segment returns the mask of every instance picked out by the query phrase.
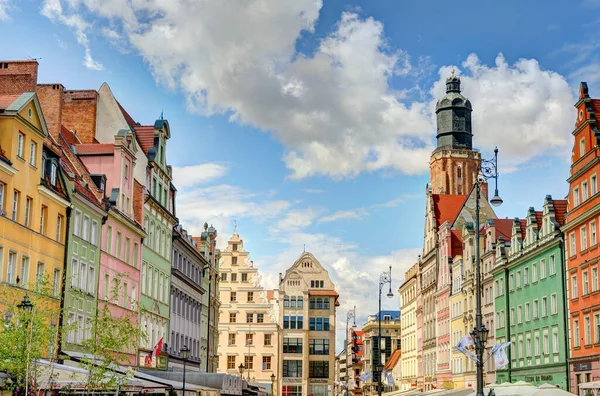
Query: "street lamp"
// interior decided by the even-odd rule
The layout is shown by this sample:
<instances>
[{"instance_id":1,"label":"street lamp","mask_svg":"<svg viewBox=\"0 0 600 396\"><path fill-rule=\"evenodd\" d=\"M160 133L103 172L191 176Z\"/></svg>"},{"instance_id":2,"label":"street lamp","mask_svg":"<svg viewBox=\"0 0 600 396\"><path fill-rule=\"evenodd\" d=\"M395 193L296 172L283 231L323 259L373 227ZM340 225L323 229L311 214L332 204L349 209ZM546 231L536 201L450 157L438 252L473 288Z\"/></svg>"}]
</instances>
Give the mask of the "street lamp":
<instances>
[{"instance_id":1,"label":"street lamp","mask_svg":"<svg viewBox=\"0 0 600 396\"><path fill-rule=\"evenodd\" d=\"M477 358L477 389L476 396L484 396L483 390L484 386L483 379L483 357L489 331L482 322L482 306L481 297L482 293L481 278L480 249L480 221L479 217L480 213L480 194L481 188L480 184L484 182L488 179L495 179L495 194L489 202L496 207L501 205L503 201L498 194L498 178L499 174L497 164L498 150L496 146L494 152L494 158L490 160L481 160L481 171L475 183L476 191L475 237L476 283L476 320L475 327L471 333L474 340Z\"/></svg>"},{"instance_id":2,"label":"street lamp","mask_svg":"<svg viewBox=\"0 0 600 396\"><path fill-rule=\"evenodd\" d=\"M186 375L186 363L189 356L190 349L185 345L180 349L180 355L183 361L183 396L185 396Z\"/></svg>"},{"instance_id":3,"label":"street lamp","mask_svg":"<svg viewBox=\"0 0 600 396\"><path fill-rule=\"evenodd\" d=\"M356 306L354 306L354 308L347 313L346 328L346 382L346 396L347 396L349 391L348 387L349 377L349 370L348 351L349 347L348 346L348 340L349 330L348 328L350 319L354 320L352 328L356 327L355 319L356 313Z\"/></svg>"},{"instance_id":4,"label":"street lamp","mask_svg":"<svg viewBox=\"0 0 600 396\"><path fill-rule=\"evenodd\" d=\"M239 367L238 367L240 375L240 378L243 378L244 367L245 366L241 363Z\"/></svg>"},{"instance_id":5,"label":"street lamp","mask_svg":"<svg viewBox=\"0 0 600 396\"><path fill-rule=\"evenodd\" d=\"M391 288L392 277L391 276L391 266L389 266L389 271L381 274L379 284L379 294L378 333L378 342L379 360L379 364L377 365L378 375L377 373L378 391L378 396L381 396L382 392L381 371L383 365L381 361L382 354L381 351L381 322L382 318L381 309L381 305L382 289L385 284L389 284L389 292L387 293L387 297L394 297Z\"/></svg>"},{"instance_id":6,"label":"street lamp","mask_svg":"<svg viewBox=\"0 0 600 396\"><path fill-rule=\"evenodd\" d=\"M33 330L33 322L31 325L31 331L28 337L26 333L26 342L25 347L27 352L26 361L25 386L25 396L29 395L28 394L29 376L29 339ZM26 314L30 314L33 309L33 305L28 295L26 293L23 299L17 306L18 309ZM26 326L25 330L26 332L29 325L29 318L26 321Z\"/></svg>"},{"instance_id":7,"label":"street lamp","mask_svg":"<svg viewBox=\"0 0 600 396\"><path fill-rule=\"evenodd\" d=\"M270 375L271 383L271 392L272 390L271 395L273 396L275 394L274 389L274 385L275 377L274 373Z\"/></svg>"}]
</instances>

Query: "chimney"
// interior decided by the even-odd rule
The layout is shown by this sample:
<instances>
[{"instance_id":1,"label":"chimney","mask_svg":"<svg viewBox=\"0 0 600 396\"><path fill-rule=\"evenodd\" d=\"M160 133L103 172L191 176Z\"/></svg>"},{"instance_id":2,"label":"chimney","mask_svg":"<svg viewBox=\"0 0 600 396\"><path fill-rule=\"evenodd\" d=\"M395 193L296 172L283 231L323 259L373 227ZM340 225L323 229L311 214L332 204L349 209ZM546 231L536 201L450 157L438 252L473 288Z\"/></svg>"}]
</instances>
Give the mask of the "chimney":
<instances>
[{"instance_id":1,"label":"chimney","mask_svg":"<svg viewBox=\"0 0 600 396\"><path fill-rule=\"evenodd\" d=\"M22 61L0 61L0 95L20 95L25 92L35 92L36 88L38 72L38 62L35 60L26 60Z\"/></svg>"},{"instance_id":2,"label":"chimney","mask_svg":"<svg viewBox=\"0 0 600 396\"><path fill-rule=\"evenodd\" d=\"M62 98L64 90L64 86L61 84L38 84L37 88L37 92L47 126L50 133L55 140L59 141L58 137L60 133L62 122L62 108L63 102Z\"/></svg>"}]
</instances>

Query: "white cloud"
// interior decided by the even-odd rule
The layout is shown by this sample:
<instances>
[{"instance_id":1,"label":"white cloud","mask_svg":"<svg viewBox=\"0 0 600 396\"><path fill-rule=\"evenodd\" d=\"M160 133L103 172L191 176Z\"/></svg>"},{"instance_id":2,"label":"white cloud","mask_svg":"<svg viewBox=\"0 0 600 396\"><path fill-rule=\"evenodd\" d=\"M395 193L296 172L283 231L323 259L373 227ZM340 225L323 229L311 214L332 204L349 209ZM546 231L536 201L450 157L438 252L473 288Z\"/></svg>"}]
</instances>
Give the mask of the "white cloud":
<instances>
[{"instance_id":1,"label":"white cloud","mask_svg":"<svg viewBox=\"0 0 600 396\"><path fill-rule=\"evenodd\" d=\"M322 210L310 207L305 209L299 209L291 210L285 214L286 215L276 222L275 227L271 228L272 232L278 232L285 231L287 232L307 227L313 223L314 219L318 217Z\"/></svg>"},{"instance_id":2,"label":"white cloud","mask_svg":"<svg viewBox=\"0 0 600 396\"><path fill-rule=\"evenodd\" d=\"M59 22L67 26L73 30L77 41L84 49L84 59L82 63L87 69L98 71L103 70L102 64L93 59L87 33L86 33L90 26L77 11L77 6L76 1L69 1L68 4L69 9L67 13L63 8L60 0L44 0L41 11L41 14L45 16L54 22Z\"/></svg>"},{"instance_id":3,"label":"white cloud","mask_svg":"<svg viewBox=\"0 0 600 396\"><path fill-rule=\"evenodd\" d=\"M361 219L369 214L367 210L363 208L358 208L360 209L344 210L338 211L330 215L321 217L319 220L320 223L333 222L333 221L353 219L357 220Z\"/></svg>"},{"instance_id":4,"label":"white cloud","mask_svg":"<svg viewBox=\"0 0 600 396\"><path fill-rule=\"evenodd\" d=\"M14 7L11 4L11 0L0 0L0 21L6 21L10 20L10 17L8 11Z\"/></svg>"},{"instance_id":5,"label":"white cloud","mask_svg":"<svg viewBox=\"0 0 600 396\"><path fill-rule=\"evenodd\" d=\"M421 81L433 68L427 56L411 61L410 55L389 45L381 22L344 11L330 34L321 39L313 54L296 53L296 41L303 35L312 33L322 6L322 0L215 0L192 3L68 0L73 9L84 7L101 22L109 21L111 36L124 38L148 63L157 81L186 93L190 109L206 114L225 113L235 122L254 125L273 134L286 148L283 158L293 180L322 175L336 179L355 176L361 172L393 169L410 175L426 171L435 131L431 96L419 84L398 92L390 86L390 78L396 76ZM473 102L475 142L485 150L499 144L504 159L513 168L537 156L565 151L571 122L573 98L563 76L541 69L536 59L522 59L510 65L499 55L495 66L482 65L474 54L464 62L464 88ZM437 100L443 93L443 82L450 67L441 67L439 79L429 91ZM71 21L76 32L85 32L87 27ZM60 5L60 0L45 0L46 5ZM409 101L413 93L420 94L419 100Z\"/></svg>"},{"instance_id":6,"label":"white cloud","mask_svg":"<svg viewBox=\"0 0 600 396\"><path fill-rule=\"evenodd\" d=\"M201 184L223 177L228 171L227 167L223 165L214 163L205 163L201 164L181 167L173 167L173 182L177 188L192 187Z\"/></svg>"},{"instance_id":7,"label":"white cloud","mask_svg":"<svg viewBox=\"0 0 600 396\"><path fill-rule=\"evenodd\" d=\"M325 191L321 189L318 189L304 188L303 191L310 194L317 194L324 193Z\"/></svg>"},{"instance_id":8,"label":"white cloud","mask_svg":"<svg viewBox=\"0 0 600 396\"><path fill-rule=\"evenodd\" d=\"M519 166L539 156L557 155L565 157L572 143L571 131L575 114L573 108L575 99L565 78L557 73L542 69L536 59L520 59L510 66L502 54L498 55L494 66L483 65L475 54L471 54L461 65L468 72L461 76L463 93L473 103L473 123L474 145L486 152L491 152L496 145L499 149L501 170L508 171L514 170ZM437 99L443 95L445 88L445 79L453 66L445 66L440 69L440 77L431 90L432 96ZM429 108L434 109L436 100L432 100Z\"/></svg>"}]
</instances>

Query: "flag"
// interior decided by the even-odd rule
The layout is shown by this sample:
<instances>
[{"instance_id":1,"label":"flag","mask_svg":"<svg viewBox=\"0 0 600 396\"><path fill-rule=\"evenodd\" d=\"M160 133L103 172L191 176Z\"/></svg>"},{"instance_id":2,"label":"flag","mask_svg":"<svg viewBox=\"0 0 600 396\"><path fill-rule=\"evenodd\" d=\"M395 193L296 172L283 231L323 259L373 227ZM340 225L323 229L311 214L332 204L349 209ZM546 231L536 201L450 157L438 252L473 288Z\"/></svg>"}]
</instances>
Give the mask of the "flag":
<instances>
[{"instance_id":1,"label":"flag","mask_svg":"<svg viewBox=\"0 0 600 396\"><path fill-rule=\"evenodd\" d=\"M359 378L362 382L366 382L368 380L372 377L371 373L365 372L367 373L363 373Z\"/></svg>"},{"instance_id":2,"label":"flag","mask_svg":"<svg viewBox=\"0 0 600 396\"><path fill-rule=\"evenodd\" d=\"M456 346L456 347L460 352L464 354L472 360L476 362L478 362L478 361L477 357L471 352L471 350L467 348L470 346L474 347L475 346L474 341L471 335L468 334L462 338Z\"/></svg>"},{"instance_id":3,"label":"flag","mask_svg":"<svg viewBox=\"0 0 600 396\"><path fill-rule=\"evenodd\" d=\"M394 379L392 374L390 371L387 376L387 380L388 386L393 386L394 384Z\"/></svg>"},{"instance_id":4,"label":"flag","mask_svg":"<svg viewBox=\"0 0 600 396\"><path fill-rule=\"evenodd\" d=\"M159 355L162 350L163 341L163 337L161 337L152 352L152 356L155 357Z\"/></svg>"},{"instance_id":5,"label":"flag","mask_svg":"<svg viewBox=\"0 0 600 396\"><path fill-rule=\"evenodd\" d=\"M493 346L491 352L494 358L497 369L501 369L507 365L509 361L506 353L506 349L510 346L511 342L506 342L501 344L497 344Z\"/></svg>"}]
</instances>

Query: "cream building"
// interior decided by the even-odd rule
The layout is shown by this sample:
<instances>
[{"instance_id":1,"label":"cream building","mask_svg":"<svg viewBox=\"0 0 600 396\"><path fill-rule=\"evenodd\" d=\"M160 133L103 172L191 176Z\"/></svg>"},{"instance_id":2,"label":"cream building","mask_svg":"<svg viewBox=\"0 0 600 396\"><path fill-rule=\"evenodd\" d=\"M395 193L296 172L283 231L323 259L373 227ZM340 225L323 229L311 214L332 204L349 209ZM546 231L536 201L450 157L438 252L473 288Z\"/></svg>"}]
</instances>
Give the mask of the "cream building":
<instances>
[{"instance_id":1,"label":"cream building","mask_svg":"<svg viewBox=\"0 0 600 396\"><path fill-rule=\"evenodd\" d=\"M405 273L405 280L399 289L399 293L401 297L401 343L402 351L400 359L400 368L402 373L401 390L405 390L416 389L417 383L417 320L416 322L417 295L420 291L419 284L419 265L415 264Z\"/></svg>"},{"instance_id":2,"label":"cream building","mask_svg":"<svg viewBox=\"0 0 600 396\"><path fill-rule=\"evenodd\" d=\"M220 292L221 306L219 319L218 372L239 375L239 366L244 365L243 378L258 383L271 386L271 375L277 375L279 350L278 335L278 310L276 292L264 290L261 285L261 277L258 270L250 259L249 252L245 251L242 240L235 230L226 249L221 252L220 271Z\"/></svg>"},{"instance_id":3,"label":"cream building","mask_svg":"<svg viewBox=\"0 0 600 396\"><path fill-rule=\"evenodd\" d=\"M309 394L316 396L332 396L334 391L335 365L335 340L336 308L339 304L338 295L328 273L311 253L304 252L279 280L279 318L281 325L279 341L282 353L279 354L279 369L277 377L277 395L294 396L303 396Z\"/></svg>"},{"instance_id":4,"label":"cream building","mask_svg":"<svg viewBox=\"0 0 600 396\"><path fill-rule=\"evenodd\" d=\"M465 388L465 381L464 372L466 365L466 356L455 347L465 334L465 324L463 311L466 306L465 300L466 296L463 294L462 281L464 276L462 256L458 255L453 258L452 265L452 274L453 278L450 299L451 340L452 349L451 356L452 388L457 389Z\"/></svg>"}]
</instances>

